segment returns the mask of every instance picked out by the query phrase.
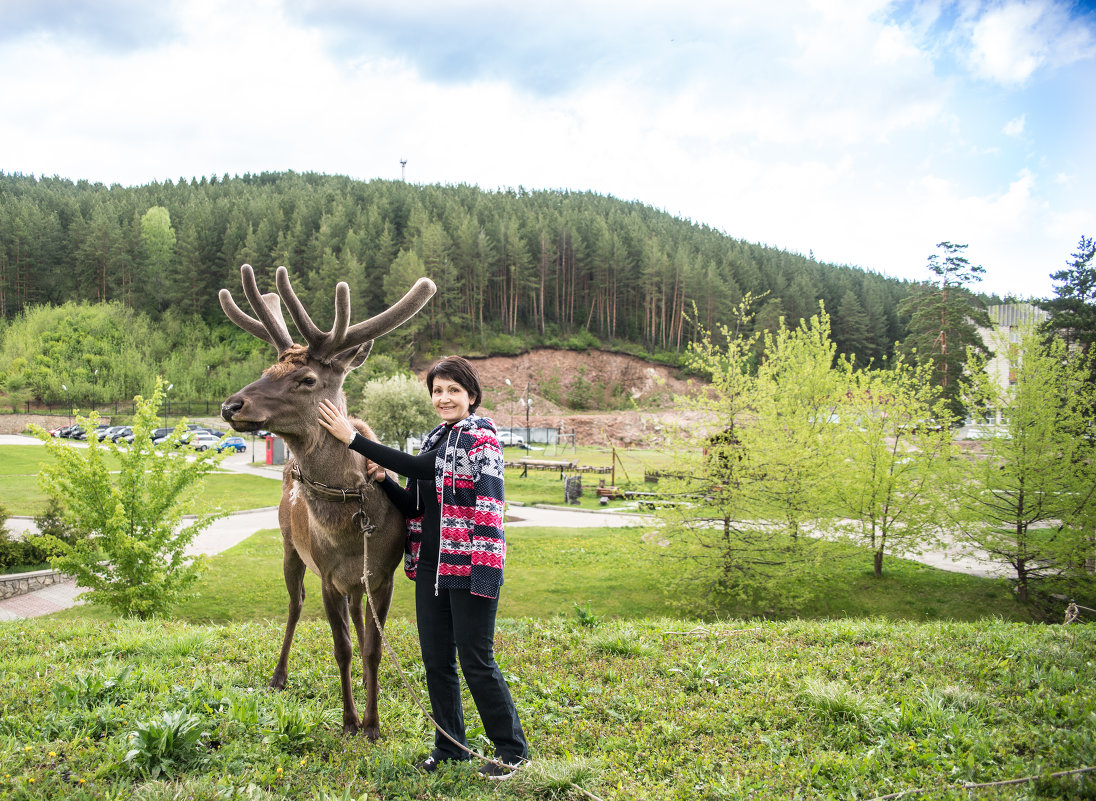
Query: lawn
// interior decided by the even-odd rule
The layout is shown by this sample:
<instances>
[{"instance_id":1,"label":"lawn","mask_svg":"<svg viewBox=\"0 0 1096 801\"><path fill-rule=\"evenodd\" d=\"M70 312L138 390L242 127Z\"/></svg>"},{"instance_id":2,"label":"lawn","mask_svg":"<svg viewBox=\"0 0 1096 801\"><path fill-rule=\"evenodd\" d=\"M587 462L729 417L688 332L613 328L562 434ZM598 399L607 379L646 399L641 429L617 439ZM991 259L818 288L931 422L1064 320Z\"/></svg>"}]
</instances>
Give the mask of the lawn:
<instances>
[{"instance_id":1,"label":"lawn","mask_svg":"<svg viewBox=\"0 0 1096 801\"><path fill-rule=\"evenodd\" d=\"M229 512L277 505L281 495L280 482L263 476L218 472L207 476L184 507L185 513L195 513L218 507ZM3 487L2 506L8 515L33 516L41 514L47 507L47 498L38 485L37 474L43 461L50 458L45 449L37 445L0 445L0 483ZM113 456L108 452L104 456L108 465L118 466Z\"/></svg>"},{"instance_id":2,"label":"lawn","mask_svg":"<svg viewBox=\"0 0 1096 801\"><path fill-rule=\"evenodd\" d=\"M0 796L16 801L130 799L145 801L241 799L256 801L355 799L582 799L572 782L603 801L701 799L867 799L907 792L934 799L1008 798L1083 799L1096 796L1094 774L1023 780L1096 765L1096 626L1022 626L1001 621L912 623L867 619L779 622L653 618L586 625L574 616L500 621L496 650L531 745L532 762L510 781L487 786L468 765L449 765L430 775L413 767L429 751L430 731L414 700L426 696L413 628L401 619L388 626L389 639L413 685L406 690L386 657L381 674L381 741L340 735L338 686L326 622L307 620L299 626L285 692L264 690L282 638L280 621L198 625L173 620L152 622L48 620L0 622ZM466 696L466 713L472 745L484 748L478 716ZM1018 780L1021 784L973 793L959 786Z\"/></svg>"},{"instance_id":3,"label":"lawn","mask_svg":"<svg viewBox=\"0 0 1096 801\"><path fill-rule=\"evenodd\" d=\"M552 619L587 615L607 621L688 614L690 599L666 592L665 584L680 564L667 556L676 555L644 529L511 527L507 532L508 550L506 580L500 600L500 617ZM803 607L780 613L810 618L873 616L895 620L976 619L1032 620L1029 610L1016 602L1007 582L929 568L916 562L891 558L883 579L872 576L870 553L862 552L862 559L836 558L849 554L843 546L823 545L834 553L827 574L815 576L816 593ZM196 596L175 610L174 617L193 623L283 620L288 600L282 577L280 532L265 529L223 553L209 558L209 569L196 586ZM395 618L414 620L413 584L398 571L392 613ZM309 572L306 579L305 619L323 618L318 579ZM58 614L71 619L109 619L109 613L83 605ZM727 609L726 615L753 616L753 609Z\"/></svg>"}]
</instances>

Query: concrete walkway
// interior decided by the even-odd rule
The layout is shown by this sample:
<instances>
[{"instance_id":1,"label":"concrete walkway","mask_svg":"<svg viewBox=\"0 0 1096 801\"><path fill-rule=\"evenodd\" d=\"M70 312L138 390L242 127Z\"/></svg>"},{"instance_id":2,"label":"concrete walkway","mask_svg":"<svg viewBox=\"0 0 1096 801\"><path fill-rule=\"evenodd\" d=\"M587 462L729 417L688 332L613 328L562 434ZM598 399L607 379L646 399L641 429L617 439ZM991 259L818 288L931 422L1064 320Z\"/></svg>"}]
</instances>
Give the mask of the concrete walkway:
<instances>
[{"instance_id":1,"label":"concrete walkway","mask_svg":"<svg viewBox=\"0 0 1096 801\"><path fill-rule=\"evenodd\" d=\"M510 505L507 529L533 526L571 528L634 527L657 527L659 521L651 516L610 511L584 511L558 507L535 507ZM197 537L187 550L188 554L214 555L228 549L249 537L260 529L278 528L277 508L271 507L232 514L215 522ZM80 603L75 598L81 591L72 580L33 592L0 601L0 621L34 617L53 613ZM956 549L946 549L908 557L940 569L990 577L1008 576L1008 572L1000 565L957 554ZM280 482L283 468L253 461L252 443L248 442L248 453L230 454L222 463L222 468L230 471L261 476ZM26 532L35 530L33 518L10 517L4 525L11 531ZM42 444L35 438L0 434L0 444Z\"/></svg>"}]
</instances>

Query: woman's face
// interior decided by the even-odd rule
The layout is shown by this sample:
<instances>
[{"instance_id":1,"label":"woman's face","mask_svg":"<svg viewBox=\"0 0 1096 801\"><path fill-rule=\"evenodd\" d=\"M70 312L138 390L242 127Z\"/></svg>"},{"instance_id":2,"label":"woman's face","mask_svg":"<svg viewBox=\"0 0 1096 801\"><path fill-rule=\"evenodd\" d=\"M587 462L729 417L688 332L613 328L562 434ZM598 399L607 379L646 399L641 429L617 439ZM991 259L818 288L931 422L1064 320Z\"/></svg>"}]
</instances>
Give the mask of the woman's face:
<instances>
[{"instance_id":1,"label":"woman's face","mask_svg":"<svg viewBox=\"0 0 1096 801\"><path fill-rule=\"evenodd\" d=\"M433 382L432 395L432 402L435 409L445 423L454 423L463 419L468 416L472 399L466 389L458 383L450 379L436 375Z\"/></svg>"}]
</instances>

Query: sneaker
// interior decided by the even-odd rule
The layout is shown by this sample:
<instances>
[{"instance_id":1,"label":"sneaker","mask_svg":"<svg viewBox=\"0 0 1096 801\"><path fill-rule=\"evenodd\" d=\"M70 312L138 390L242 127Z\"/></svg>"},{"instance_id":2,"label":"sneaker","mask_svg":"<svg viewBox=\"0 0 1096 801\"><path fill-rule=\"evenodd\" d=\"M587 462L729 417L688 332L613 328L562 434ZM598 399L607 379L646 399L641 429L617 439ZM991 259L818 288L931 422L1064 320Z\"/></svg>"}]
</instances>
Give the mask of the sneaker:
<instances>
[{"instance_id":1,"label":"sneaker","mask_svg":"<svg viewBox=\"0 0 1096 801\"><path fill-rule=\"evenodd\" d=\"M417 766L420 771L427 773L431 773L436 771L441 763L432 756L427 758Z\"/></svg>"},{"instance_id":2,"label":"sneaker","mask_svg":"<svg viewBox=\"0 0 1096 801\"><path fill-rule=\"evenodd\" d=\"M487 762L480 768L478 772L481 777L491 780L504 780L510 778L518 767L499 762Z\"/></svg>"}]
</instances>

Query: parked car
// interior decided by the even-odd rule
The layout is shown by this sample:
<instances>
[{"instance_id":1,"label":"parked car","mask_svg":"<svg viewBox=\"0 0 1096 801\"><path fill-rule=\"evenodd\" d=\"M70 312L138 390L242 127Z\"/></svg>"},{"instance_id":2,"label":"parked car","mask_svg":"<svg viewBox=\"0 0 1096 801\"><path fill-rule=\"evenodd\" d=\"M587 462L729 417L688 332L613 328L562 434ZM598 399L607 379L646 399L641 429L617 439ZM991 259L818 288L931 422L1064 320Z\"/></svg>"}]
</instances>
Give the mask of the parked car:
<instances>
[{"instance_id":1,"label":"parked car","mask_svg":"<svg viewBox=\"0 0 1096 801\"><path fill-rule=\"evenodd\" d=\"M132 443L133 436L132 427L127 425L124 426L119 426L117 431L116 431L110 435L110 439L116 443L124 440Z\"/></svg>"},{"instance_id":2,"label":"parked car","mask_svg":"<svg viewBox=\"0 0 1096 801\"><path fill-rule=\"evenodd\" d=\"M204 451L210 448L217 448L221 440L221 438L203 430L202 432L194 431L184 435L184 444L188 447L198 451Z\"/></svg>"},{"instance_id":3,"label":"parked car","mask_svg":"<svg viewBox=\"0 0 1096 801\"><path fill-rule=\"evenodd\" d=\"M221 441L217 447L217 451L229 450L233 450L240 453L246 452L246 443L242 437L233 435L225 438Z\"/></svg>"},{"instance_id":4,"label":"parked car","mask_svg":"<svg viewBox=\"0 0 1096 801\"><path fill-rule=\"evenodd\" d=\"M74 439L82 440L86 441L89 436L94 436L99 439L101 439L101 434L109 427L105 424L100 424L90 432L88 432L81 430L78 434L74 436Z\"/></svg>"},{"instance_id":5,"label":"parked car","mask_svg":"<svg viewBox=\"0 0 1096 801\"><path fill-rule=\"evenodd\" d=\"M503 447L510 446L522 448L527 448L524 438L508 430L498 432L498 438L500 443Z\"/></svg>"},{"instance_id":6,"label":"parked car","mask_svg":"<svg viewBox=\"0 0 1096 801\"><path fill-rule=\"evenodd\" d=\"M75 425L68 426L62 429L61 436L65 438L77 439L83 430L81 426L73 424Z\"/></svg>"},{"instance_id":7,"label":"parked car","mask_svg":"<svg viewBox=\"0 0 1096 801\"><path fill-rule=\"evenodd\" d=\"M115 425L97 431L96 437L101 441L109 440L113 441L115 436L120 433L127 426Z\"/></svg>"}]
</instances>

